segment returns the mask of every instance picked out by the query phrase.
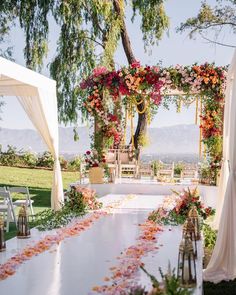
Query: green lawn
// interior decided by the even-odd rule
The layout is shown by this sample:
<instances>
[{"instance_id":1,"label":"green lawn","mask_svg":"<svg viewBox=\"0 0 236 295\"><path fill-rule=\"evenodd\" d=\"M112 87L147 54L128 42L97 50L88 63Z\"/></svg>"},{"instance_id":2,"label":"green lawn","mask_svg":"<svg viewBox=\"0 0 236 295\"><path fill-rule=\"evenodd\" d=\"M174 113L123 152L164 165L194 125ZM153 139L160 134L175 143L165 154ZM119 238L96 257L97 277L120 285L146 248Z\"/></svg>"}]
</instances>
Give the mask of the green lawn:
<instances>
[{"instance_id":1,"label":"green lawn","mask_svg":"<svg viewBox=\"0 0 236 295\"><path fill-rule=\"evenodd\" d=\"M236 280L235 280L227 282L223 281L217 284L215 284L208 282L204 282L203 287L204 285L204 294L207 295L235 295L236 293Z\"/></svg>"},{"instance_id":2,"label":"green lawn","mask_svg":"<svg viewBox=\"0 0 236 295\"><path fill-rule=\"evenodd\" d=\"M50 198L52 182L53 172L48 170L38 169L17 168L13 167L0 166L0 186L28 186L32 200L34 200L33 206L36 213L46 208L50 207ZM63 185L64 189L67 189L69 184L78 180L79 178L79 172L62 172L63 180ZM16 235L16 229L14 223L10 227L10 231L6 235L6 240Z\"/></svg>"}]
</instances>

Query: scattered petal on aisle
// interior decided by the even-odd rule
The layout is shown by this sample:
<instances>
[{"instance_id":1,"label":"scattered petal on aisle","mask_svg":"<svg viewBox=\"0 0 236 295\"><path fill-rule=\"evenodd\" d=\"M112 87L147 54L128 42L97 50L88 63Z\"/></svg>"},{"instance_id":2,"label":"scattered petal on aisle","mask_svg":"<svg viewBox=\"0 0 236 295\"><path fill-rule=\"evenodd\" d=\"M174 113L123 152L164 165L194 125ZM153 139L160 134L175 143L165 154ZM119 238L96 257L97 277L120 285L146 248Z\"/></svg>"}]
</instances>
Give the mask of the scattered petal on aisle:
<instances>
[{"instance_id":1,"label":"scattered petal on aisle","mask_svg":"<svg viewBox=\"0 0 236 295\"><path fill-rule=\"evenodd\" d=\"M157 244L156 234L162 231L162 228L154 222L147 219L143 224L139 224L140 234L135 245L128 247L121 255L117 257L118 265L110 267L111 275L110 277L105 277L104 280L108 284L101 286L95 286L91 289L94 293L98 293L106 295L122 294L123 291L125 295L134 285L141 265L143 265L142 260L143 257L150 253L158 250Z\"/></svg>"},{"instance_id":2,"label":"scattered petal on aisle","mask_svg":"<svg viewBox=\"0 0 236 295\"><path fill-rule=\"evenodd\" d=\"M128 195L122 199L111 203L107 206L100 210L92 212L89 216L81 220L77 220L68 226L57 230L52 234L48 235L41 239L35 244L31 246L27 246L17 254L8 259L4 264L0 264L0 280L4 280L10 276L14 275L18 267L26 261L37 255L49 250L52 246L57 245L64 240L71 237L80 235L83 232L89 228L99 219L104 216L112 213L116 209L123 206L126 202L137 197L134 195Z\"/></svg>"}]
</instances>

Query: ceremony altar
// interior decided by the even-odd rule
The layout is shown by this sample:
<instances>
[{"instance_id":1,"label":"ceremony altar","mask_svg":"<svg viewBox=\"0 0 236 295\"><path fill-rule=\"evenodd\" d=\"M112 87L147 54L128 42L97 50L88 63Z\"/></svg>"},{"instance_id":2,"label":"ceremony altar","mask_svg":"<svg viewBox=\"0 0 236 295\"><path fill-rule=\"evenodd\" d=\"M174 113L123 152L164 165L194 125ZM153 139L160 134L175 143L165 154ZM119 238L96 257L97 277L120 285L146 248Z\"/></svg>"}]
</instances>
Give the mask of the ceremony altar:
<instances>
[{"instance_id":1,"label":"ceremony altar","mask_svg":"<svg viewBox=\"0 0 236 295\"><path fill-rule=\"evenodd\" d=\"M136 263L132 259L130 264L129 257L124 257L124 253L127 253L127 249L134 249L137 245L137 240L140 235L140 224L144 224L149 212L162 204L164 196L158 195L129 195L131 196L114 194L105 196L101 198L103 204L107 209L113 202L120 205L93 223L92 226L84 231L79 235L67 238L60 243L53 246L47 251L35 256L18 267L15 274L0 282L0 288L2 293L12 294L17 290L18 295L32 294L33 295L65 295L69 294L73 295L98 294L95 290L102 285L108 285L112 283L111 276L111 269L120 268L124 270L125 265L132 265ZM159 266L165 274L168 269L168 262L172 268L177 268L178 251L179 245L182 235L182 226L163 226L162 230L157 232L154 252L151 249L142 255L141 260L145 265L146 270L160 279ZM4 263L12 256L19 252L27 245L32 245L47 235L56 234L56 231L40 233L36 230L32 230L32 240L22 240L12 239L7 242L8 251L0 255L0 264ZM202 246L200 240L198 246L197 273L197 287L193 293L197 295L202 293ZM144 286L150 290L151 286L150 280L142 270L139 268L134 277L128 278ZM113 294L104 292L103 294Z\"/></svg>"},{"instance_id":2,"label":"ceremony altar","mask_svg":"<svg viewBox=\"0 0 236 295\"><path fill-rule=\"evenodd\" d=\"M171 195L173 190L178 191L182 190L184 188L190 187L194 188L198 186L202 199L206 205L216 208L216 196L218 192L218 187L216 186L199 185L193 184L171 184L163 183L165 184L160 184L155 181L147 180L148 181L142 180L127 179L127 180L121 179L123 181L115 183L93 184L82 184L81 186L89 187L95 190L99 197L103 197L107 194L130 194L153 195Z\"/></svg>"}]
</instances>

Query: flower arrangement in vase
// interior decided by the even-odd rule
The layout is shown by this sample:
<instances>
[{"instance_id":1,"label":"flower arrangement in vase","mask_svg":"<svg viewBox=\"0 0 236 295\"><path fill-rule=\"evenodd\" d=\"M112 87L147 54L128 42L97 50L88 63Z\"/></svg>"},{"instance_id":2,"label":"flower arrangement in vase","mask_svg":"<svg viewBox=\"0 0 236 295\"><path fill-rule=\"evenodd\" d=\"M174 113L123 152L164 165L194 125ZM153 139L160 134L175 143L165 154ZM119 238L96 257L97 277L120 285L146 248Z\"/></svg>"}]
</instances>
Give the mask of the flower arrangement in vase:
<instances>
[{"instance_id":1,"label":"flower arrangement in vase","mask_svg":"<svg viewBox=\"0 0 236 295\"><path fill-rule=\"evenodd\" d=\"M102 203L97 200L97 195L95 190L77 185L73 185L67 193L68 200L68 204L69 204L71 210L77 210L83 208L83 210L97 210L101 208L102 207Z\"/></svg>"},{"instance_id":2,"label":"flower arrangement in vase","mask_svg":"<svg viewBox=\"0 0 236 295\"><path fill-rule=\"evenodd\" d=\"M104 178L104 170L106 162L105 155L100 155L95 151L86 151L85 155L83 156L85 157L86 169L89 170L89 180L91 184L95 184L104 183L103 176Z\"/></svg>"}]
</instances>

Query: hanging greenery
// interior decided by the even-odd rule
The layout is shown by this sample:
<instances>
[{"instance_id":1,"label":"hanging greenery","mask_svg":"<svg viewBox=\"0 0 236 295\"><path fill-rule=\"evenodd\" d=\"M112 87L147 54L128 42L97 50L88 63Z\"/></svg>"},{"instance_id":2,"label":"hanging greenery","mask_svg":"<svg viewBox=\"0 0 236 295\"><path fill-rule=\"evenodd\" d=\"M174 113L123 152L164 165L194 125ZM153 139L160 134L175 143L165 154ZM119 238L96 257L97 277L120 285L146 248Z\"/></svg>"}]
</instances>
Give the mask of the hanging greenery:
<instances>
[{"instance_id":1,"label":"hanging greenery","mask_svg":"<svg viewBox=\"0 0 236 295\"><path fill-rule=\"evenodd\" d=\"M59 36L54 33L54 38L58 37L57 44L56 52L50 52L54 57L49 64L50 73L53 79L57 80L57 91L59 115L59 120L65 124L71 123L76 125L80 113L81 105L81 97L79 89L76 87L79 81L85 76L91 74L93 68L98 65L105 66L110 70L114 69L115 61L115 52L119 44L121 44L128 62L130 65L135 59L134 54L132 50L132 46L126 26L125 20L129 18L133 23L139 16L140 24L140 31L143 37L145 50L150 45L158 42L162 37L164 32L168 29L169 21L164 8L164 0L154 0L150 1L136 0L129 1L121 0L113 0L109 1L99 0L39 0L35 1L29 0L5 0L0 2L0 43L6 41L7 36L13 26L19 23L25 35L25 45L24 52L27 66L32 69L40 71L42 67L49 50L48 45L49 33L56 30L55 28L59 29ZM142 130L146 125L146 119L145 115L139 114L139 120L140 126L137 128L135 141L137 142L138 137ZM142 105L139 105L138 109L142 110ZM127 9L131 12L127 14Z\"/></svg>"}]
</instances>

